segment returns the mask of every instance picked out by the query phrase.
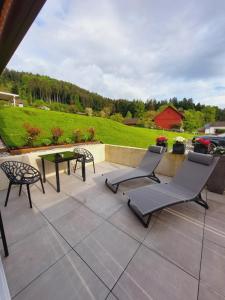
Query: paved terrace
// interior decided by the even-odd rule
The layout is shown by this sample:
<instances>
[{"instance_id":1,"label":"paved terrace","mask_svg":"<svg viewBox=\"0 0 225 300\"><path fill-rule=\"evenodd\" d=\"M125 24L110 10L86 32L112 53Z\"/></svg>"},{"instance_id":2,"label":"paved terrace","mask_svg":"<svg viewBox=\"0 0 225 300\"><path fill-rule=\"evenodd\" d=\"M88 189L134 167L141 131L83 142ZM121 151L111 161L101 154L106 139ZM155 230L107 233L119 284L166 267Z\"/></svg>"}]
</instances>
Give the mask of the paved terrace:
<instances>
[{"instance_id":1,"label":"paved terrace","mask_svg":"<svg viewBox=\"0 0 225 300\"><path fill-rule=\"evenodd\" d=\"M105 187L102 174L124 166L103 162L96 165L97 173L93 174L92 168L87 167L87 182L83 184L79 174L69 176L61 173L61 193L56 193L54 188L55 178L50 176L49 183L45 183L46 195L42 194L38 185L32 187L33 210L29 208L28 201L25 193L18 199L18 188L13 189L7 208L2 207L7 191L0 191L1 208L10 252L9 258L2 258L12 298L16 300L109 299L122 299L195 300L221 300L225 298L225 197L208 192L207 197L210 208L206 213L205 209L193 203L178 205L154 215L148 229L142 226L126 205L126 198L122 193L130 188L152 183L146 178L122 185L116 196Z\"/></svg>"}]
</instances>

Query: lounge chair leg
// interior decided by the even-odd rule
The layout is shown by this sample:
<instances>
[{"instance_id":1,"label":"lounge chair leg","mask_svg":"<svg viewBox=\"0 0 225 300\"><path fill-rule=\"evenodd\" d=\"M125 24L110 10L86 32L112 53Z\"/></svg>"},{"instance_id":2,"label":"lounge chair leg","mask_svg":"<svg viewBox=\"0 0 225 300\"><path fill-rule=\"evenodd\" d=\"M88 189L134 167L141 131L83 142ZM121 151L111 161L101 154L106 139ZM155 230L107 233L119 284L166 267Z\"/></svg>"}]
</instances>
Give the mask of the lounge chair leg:
<instances>
[{"instance_id":1,"label":"lounge chair leg","mask_svg":"<svg viewBox=\"0 0 225 300\"><path fill-rule=\"evenodd\" d=\"M160 179L155 175L154 170L152 173L148 178L149 178L154 181L158 183L161 183Z\"/></svg>"},{"instance_id":2,"label":"lounge chair leg","mask_svg":"<svg viewBox=\"0 0 225 300\"><path fill-rule=\"evenodd\" d=\"M114 193L117 193L119 187L119 183L114 185L110 184L108 181L108 179L106 179L105 182L106 186Z\"/></svg>"},{"instance_id":3,"label":"lounge chair leg","mask_svg":"<svg viewBox=\"0 0 225 300\"><path fill-rule=\"evenodd\" d=\"M149 224L150 223L152 214L151 213L147 216L147 220L145 222L144 218L145 217L143 217L139 214L137 212L130 204L130 198L128 201L128 206L137 217L141 222L145 228L148 228Z\"/></svg>"},{"instance_id":4,"label":"lounge chair leg","mask_svg":"<svg viewBox=\"0 0 225 300\"><path fill-rule=\"evenodd\" d=\"M210 208L209 207L206 201L202 199L202 197L200 193L198 197L195 201L196 203L200 205L206 209Z\"/></svg>"},{"instance_id":5,"label":"lounge chair leg","mask_svg":"<svg viewBox=\"0 0 225 300\"><path fill-rule=\"evenodd\" d=\"M93 168L95 174L95 165L93 160Z\"/></svg>"}]
</instances>

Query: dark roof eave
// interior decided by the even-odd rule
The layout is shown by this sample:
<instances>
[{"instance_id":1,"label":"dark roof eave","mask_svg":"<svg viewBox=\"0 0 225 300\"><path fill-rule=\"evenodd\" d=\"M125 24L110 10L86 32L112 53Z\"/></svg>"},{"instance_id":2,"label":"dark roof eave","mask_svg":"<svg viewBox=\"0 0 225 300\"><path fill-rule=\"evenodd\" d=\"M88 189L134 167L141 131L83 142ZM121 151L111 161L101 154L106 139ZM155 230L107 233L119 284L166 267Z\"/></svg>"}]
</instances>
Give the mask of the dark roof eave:
<instances>
[{"instance_id":1,"label":"dark roof eave","mask_svg":"<svg viewBox=\"0 0 225 300\"><path fill-rule=\"evenodd\" d=\"M0 8L0 57L1 55L0 64L0 75L11 58L20 43L46 1L46 0L10 0L5 0Z\"/></svg>"}]
</instances>

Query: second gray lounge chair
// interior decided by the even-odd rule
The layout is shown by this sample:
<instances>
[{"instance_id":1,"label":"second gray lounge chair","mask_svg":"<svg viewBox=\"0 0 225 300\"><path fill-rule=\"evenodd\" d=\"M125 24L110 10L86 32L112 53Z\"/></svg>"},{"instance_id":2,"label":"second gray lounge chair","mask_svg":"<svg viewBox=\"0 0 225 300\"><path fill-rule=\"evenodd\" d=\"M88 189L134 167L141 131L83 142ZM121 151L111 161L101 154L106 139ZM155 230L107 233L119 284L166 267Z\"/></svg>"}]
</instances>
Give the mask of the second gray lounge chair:
<instances>
[{"instance_id":1,"label":"second gray lounge chair","mask_svg":"<svg viewBox=\"0 0 225 300\"><path fill-rule=\"evenodd\" d=\"M148 227L152 213L153 213L162 209L182 202L193 201L202 206L208 209L208 204L201 198L201 192L214 169L218 161L218 157L214 157L209 155L191 152L189 152L186 159L173 179L167 184L150 185L148 186L135 189L128 192L128 205L140 220L146 228Z\"/></svg>"},{"instance_id":2,"label":"second gray lounge chair","mask_svg":"<svg viewBox=\"0 0 225 300\"><path fill-rule=\"evenodd\" d=\"M118 171L108 174L105 183L108 188L115 193L117 193L118 188L121 183L126 181L144 177L147 177L159 183L161 183L160 182L159 178L155 175L154 171L158 165L164 153L165 152L164 147L158 146L150 146L140 164L138 167L132 170L126 171L127 172L121 174L121 170L120 170L118 175Z\"/></svg>"}]
</instances>

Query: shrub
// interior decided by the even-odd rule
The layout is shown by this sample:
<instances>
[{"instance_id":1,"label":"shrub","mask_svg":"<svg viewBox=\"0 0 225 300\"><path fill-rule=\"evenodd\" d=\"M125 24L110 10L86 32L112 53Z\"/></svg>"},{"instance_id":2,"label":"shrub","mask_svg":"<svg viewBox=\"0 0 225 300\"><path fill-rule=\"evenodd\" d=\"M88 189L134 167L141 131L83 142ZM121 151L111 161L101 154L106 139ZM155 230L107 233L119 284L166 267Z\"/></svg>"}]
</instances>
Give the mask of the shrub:
<instances>
[{"instance_id":1,"label":"shrub","mask_svg":"<svg viewBox=\"0 0 225 300\"><path fill-rule=\"evenodd\" d=\"M110 116L111 121L112 120L118 122L123 123L124 119L122 115L123 114L117 113Z\"/></svg>"},{"instance_id":2,"label":"shrub","mask_svg":"<svg viewBox=\"0 0 225 300\"><path fill-rule=\"evenodd\" d=\"M72 144L72 139L70 138L66 138L65 141L66 144Z\"/></svg>"},{"instance_id":3,"label":"shrub","mask_svg":"<svg viewBox=\"0 0 225 300\"><path fill-rule=\"evenodd\" d=\"M85 108L85 112L88 116L92 116L93 115L93 111L91 107L87 107Z\"/></svg>"},{"instance_id":4,"label":"shrub","mask_svg":"<svg viewBox=\"0 0 225 300\"><path fill-rule=\"evenodd\" d=\"M44 146L48 146L53 142L51 140L46 138L47 139L43 139L42 142L42 143Z\"/></svg>"},{"instance_id":5,"label":"shrub","mask_svg":"<svg viewBox=\"0 0 225 300\"><path fill-rule=\"evenodd\" d=\"M23 125L26 131L26 145L31 146L31 148L34 144L34 142L40 134L41 130L40 128L36 127L32 127L32 125L28 123L24 123L24 125Z\"/></svg>"},{"instance_id":6,"label":"shrub","mask_svg":"<svg viewBox=\"0 0 225 300\"><path fill-rule=\"evenodd\" d=\"M89 134L85 133L83 133L81 141L85 142L89 140Z\"/></svg>"},{"instance_id":7,"label":"shrub","mask_svg":"<svg viewBox=\"0 0 225 300\"><path fill-rule=\"evenodd\" d=\"M60 128L58 127L53 128L51 130L52 136L52 140L53 144L58 144L59 140L59 138L63 135L64 131Z\"/></svg>"},{"instance_id":8,"label":"shrub","mask_svg":"<svg viewBox=\"0 0 225 300\"><path fill-rule=\"evenodd\" d=\"M88 139L90 141L94 141L95 137L95 128L89 128L88 131L89 134Z\"/></svg>"},{"instance_id":9,"label":"shrub","mask_svg":"<svg viewBox=\"0 0 225 300\"><path fill-rule=\"evenodd\" d=\"M78 129L74 131L73 134L73 138L75 143L77 143L81 142L82 138L81 136L82 134L80 129Z\"/></svg>"}]
</instances>

